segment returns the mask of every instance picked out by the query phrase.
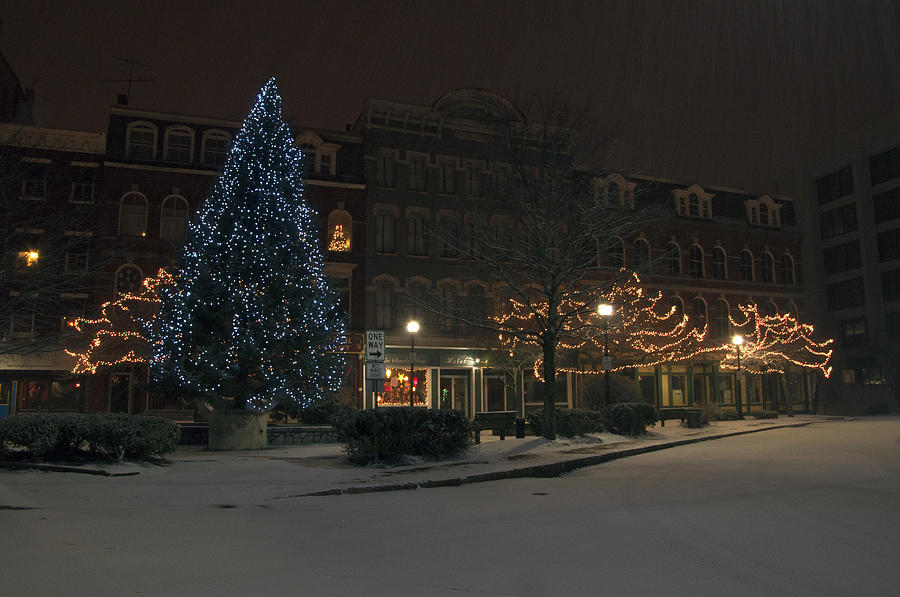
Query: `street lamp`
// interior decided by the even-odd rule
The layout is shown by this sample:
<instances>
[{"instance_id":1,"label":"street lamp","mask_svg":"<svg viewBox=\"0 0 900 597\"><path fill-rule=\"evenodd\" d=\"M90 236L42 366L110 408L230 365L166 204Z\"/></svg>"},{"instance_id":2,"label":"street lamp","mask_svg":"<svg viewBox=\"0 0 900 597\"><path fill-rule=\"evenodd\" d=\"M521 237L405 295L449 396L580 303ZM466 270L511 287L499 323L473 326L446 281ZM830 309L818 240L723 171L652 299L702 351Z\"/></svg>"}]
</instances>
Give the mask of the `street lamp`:
<instances>
[{"instance_id":1,"label":"street lamp","mask_svg":"<svg viewBox=\"0 0 900 597\"><path fill-rule=\"evenodd\" d=\"M419 331L420 327L418 322L414 320L408 322L406 328L410 335L411 346L410 359L410 364L409 391L410 407L414 406L413 384L414 368L414 359L415 361L414 348L415 334Z\"/></svg>"},{"instance_id":2,"label":"street lamp","mask_svg":"<svg viewBox=\"0 0 900 597\"><path fill-rule=\"evenodd\" d=\"M741 359L741 346L744 340L741 335L734 335L731 342L736 346L737 360L737 367L738 371L737 376L737 381L735 393L735 402L738 419L743 419L741 399L742 380Z\"/></svg>"},{"instance_id":3,"label":"street lamp","mask_svg":"<svg viewBox=\"0 0 900 597\"><path fill-rule=\"evenodd\" d=\"M610 304L603 303L598 306L598 314L603 318L604 324L604 350L603 365L605 380L605 404L608 405L610 397L610 377L611 361L609 355L608 335L609 325L609 317L614 313L614 307Z\"/></svg>"}]
</instances>

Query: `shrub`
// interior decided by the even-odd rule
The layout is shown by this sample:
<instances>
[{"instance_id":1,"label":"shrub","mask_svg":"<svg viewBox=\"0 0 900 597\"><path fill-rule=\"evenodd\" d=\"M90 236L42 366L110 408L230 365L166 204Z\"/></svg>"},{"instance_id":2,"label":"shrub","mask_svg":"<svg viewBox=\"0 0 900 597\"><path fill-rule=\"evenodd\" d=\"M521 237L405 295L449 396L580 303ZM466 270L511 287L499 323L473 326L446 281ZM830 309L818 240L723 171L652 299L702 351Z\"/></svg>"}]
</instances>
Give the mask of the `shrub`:
<instances>
[{"instance_id":1,"label":"shrub","mask_svg":"<svg viewBox=\"0 0 900 597\"><path fill-rule=\"evenodd\" d=\"M181 429L172 422L161 418L122 414L100 414L26 414L0 419L0 453L7 457L10 453L8 449L16 447L25 450L27 457L34 460L49 459L65 460L92 457L144 460L176 451Z\"/></svg>"},{"instance_id":2,"label":"shrub","mask_svg":"<svg viewBox=\"0 0 900 597\"><path fill-rule=\"evenodd\" d=\"M738 420L738 415L736 409L720 409L723 417L721 420L731 421Z\"/></svg>"},{"instance_id":3,"label":"shrub","mask_svg":"<svg viewBox=\"0 0 900 597\"><path fill-rule=\"evenodd\" d=\"M300 419L303 423L315 425L333 425L349 416L357 410L351 403L344 399L336 396L330 396L315 401L300 411Z\"/></svg>"},{"instance_id":4,"label":"shrub","mask_svg":"<svg viewBox=\"0 0 900 597\"><path fill-rule=\"evenodd\" d=\"M714 402L703 402L700 404L701 414L701 420L702 424L707 424L712 421L720 421L725 420L725 415L719 405Z\"/></svg>"},{"instance_id":5,"label":"shrub","mask_svg":"<svg viewBox=\"0 0 900 597\"><path fill-rule=\"evenodd\" d=\"M613 433L628 435L639 435L645 433L648 426L654 426L657 420L658 414L654 406L646 403L620 403L606 406L599 411L607 429Z\"/></svg>"},{"instance_id":6,"label":"shrub","mask_svg":"<svg viewBox=\"0 0 900 597\"><path fill-rule=\"evenodd\" d=\"M601 432L605 429L602 418L598 411L585 409L570 409L556 408L555 413L557 435L572 437L594 432ZM537 435L543 435L543 409L538 409L528 414L528 420Z\"/></svg>"},{"instance_id":7,"label":"shrub","mask_svg":"<svg viewBox=\"0 0 900 597\"><path fill-rule=\"evenodd\" d=\"M774 419L778 417L778 412L773 410L753 410L748 412L748 416L751 416L757 419Z\"/></svg>"},{"instance_id":8,"label":"shrub","mask_svg":"<svg viewBox=\"0 0 900 597\"><path fill-rule=\"evenodd\" d=\"M356 410L336 422L336 429L352 462L364 464L377 461L398 462L405 456L424 456L437 458L455 455L468 447L471 441L471 425L463 412L455 410L433 410L405 407L391 407L371 410Z\"/></svg>"}]
</instances>

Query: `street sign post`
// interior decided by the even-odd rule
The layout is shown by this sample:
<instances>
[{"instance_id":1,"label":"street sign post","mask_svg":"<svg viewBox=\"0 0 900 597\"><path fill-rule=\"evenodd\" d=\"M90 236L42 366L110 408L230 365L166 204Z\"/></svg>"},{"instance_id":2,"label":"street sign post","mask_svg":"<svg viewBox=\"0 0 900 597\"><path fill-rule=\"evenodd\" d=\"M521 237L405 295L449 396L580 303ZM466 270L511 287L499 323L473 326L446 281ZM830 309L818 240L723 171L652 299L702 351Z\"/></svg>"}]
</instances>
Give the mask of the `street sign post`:
<instances>
[{"instance_id":1,"label":"street sign post","mask_svg":"<svg viewBox=\"0 0 900 597\"><path fill-rule=\"evenodd\" d=\"M384 362L370 362L365 364L366 379L371 380L382 380L386 379L386 367Z\"/></svg>"},{"instance_id":2,"label":"street sign post","mask_svg":"<svg viewBox=\"0 0 900 597\"><path fill-rule=\"evenodd\" d=\"M385 360L385 332L382 330L366 330L366 340L365 353L367 362L378 362L383 363Z\"/></svg>"}]
</instances>

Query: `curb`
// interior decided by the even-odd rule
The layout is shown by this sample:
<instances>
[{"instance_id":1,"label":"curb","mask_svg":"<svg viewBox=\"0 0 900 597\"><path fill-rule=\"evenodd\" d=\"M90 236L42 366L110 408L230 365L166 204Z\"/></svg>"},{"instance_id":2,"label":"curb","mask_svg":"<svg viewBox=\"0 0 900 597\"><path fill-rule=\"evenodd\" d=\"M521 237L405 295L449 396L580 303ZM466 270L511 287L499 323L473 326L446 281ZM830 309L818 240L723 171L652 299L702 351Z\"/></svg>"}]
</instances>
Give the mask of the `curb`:
<instances>
[{"instance_id":1,"label":"curb","mask_svg":"<svg viewBox=\"0 0 900 597\"><path fill-rule=\"evenodd\" d=\"M0 468L4 468L14 470L36 470L48 472L61 472L87 474L96 476L115 477L134 476L140 473L137 471L114 473L101 469L85 468L73 466L58 465L39 463L13 462L0 462Z\"/></svg>"},{"instance_id":2,"label":"curb","mask_svg":"<svg viewBox=\"0 0 900 597\"><path fill-rule=\"evenodd\" d=\"M553 478L580 468L597 465L623 458L701 442L744 435L778 429L806 427L816 421L803 422L720 434L680 440L628 449L597 455L519 468L475 474L469 476L417 482L381 485L355 486L342 489L336 488L301 494L279 496L271 499L283 499L305 497L317 497L339 495L350 495L435 488L440 487L455 487L468 484L527 477L540 478Z\"/></svg>"}]
</instances>

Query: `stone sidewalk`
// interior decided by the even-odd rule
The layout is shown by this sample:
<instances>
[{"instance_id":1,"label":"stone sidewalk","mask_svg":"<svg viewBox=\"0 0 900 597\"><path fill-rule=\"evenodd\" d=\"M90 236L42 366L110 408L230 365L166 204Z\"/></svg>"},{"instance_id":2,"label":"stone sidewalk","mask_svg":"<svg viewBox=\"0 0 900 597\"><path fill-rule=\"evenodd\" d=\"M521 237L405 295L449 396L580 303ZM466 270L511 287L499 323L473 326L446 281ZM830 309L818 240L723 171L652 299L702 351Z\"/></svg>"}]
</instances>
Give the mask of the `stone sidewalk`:
<instances>
[{"instance_id":1,"label":"stone sidewalk","mask_svg":"<svg viewBox=\"0 0 900 597\"><path fill-rule=\"evenodd\" d=\"M350 494L443 487L519 477L554 477L579 468L639 454L704 441L776 429L848 420L842 417L799 415L766 420L749 419L716 423L697 429L688 429L671 420L664 428L658 424L641 437L627 437L604 433L578 438L562 438L552 441L537 437L499 439L483 431L480 442L457 458L438 461L417 460L401 466L354 466L347 461L340 443L274 447L259 451L231 452L212 452L201 446L180 446L164 465L129 463L75 466L51 464L17 468L36 468L47 471L84 473L111 477L136 476L181 478L197 474L202 466L202 474L222 481L278 478L286 481L282 498Z\"/></svg>"}]
</instances>

